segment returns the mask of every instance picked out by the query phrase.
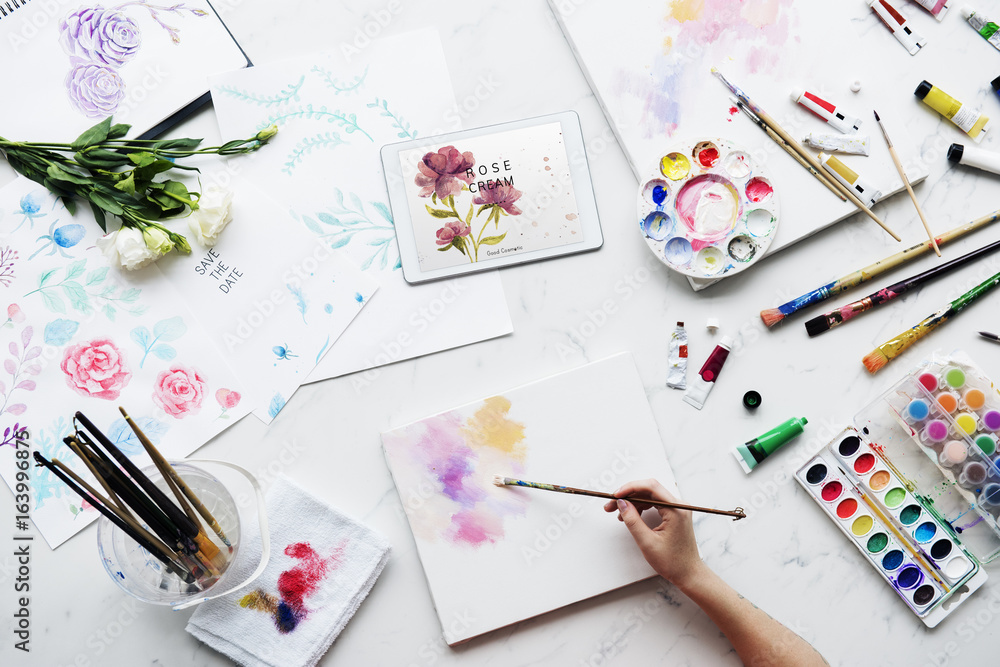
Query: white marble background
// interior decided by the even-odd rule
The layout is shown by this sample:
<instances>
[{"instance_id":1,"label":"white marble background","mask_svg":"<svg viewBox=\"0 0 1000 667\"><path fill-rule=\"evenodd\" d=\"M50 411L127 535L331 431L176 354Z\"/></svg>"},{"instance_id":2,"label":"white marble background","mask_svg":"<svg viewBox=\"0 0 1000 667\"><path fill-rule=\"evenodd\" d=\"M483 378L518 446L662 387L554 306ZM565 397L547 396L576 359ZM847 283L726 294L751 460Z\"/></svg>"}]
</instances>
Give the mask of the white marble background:
<instances>
[{"instance_id":1,"label":"white marble background","mask_svg":"<svg viewBox=\"0 0 1000 667\"><path fill-rule=\"evenodd\" d=\"M696 528L704 557L734 587L816 646L835 665L951 665L995 662L995 636L990 627L1000 611L1000 575L935 630L926 630L791 478L791 471L915 362L937 349L965 348L993 377L1000 377L999 348L975 336L976 329L1000 329L993 294L872 379L860 363L864 353L1000 269L997 255L816 340L807 340L801 318L766 332L756 314L899 248L864 216L858 216L697 295L649 255L634 220L635 180L544 0L281 2L218 0L219 11L258 64L352 42L359 28L382 36L432 24L440 29L463 124L471 127L573 108L581 115L607 243L599 252L502 271L515 335L383 368L363 381L349 376L303 387L270 427L247 418L198 451L197 456L238 461L268 484L279 471L383 533L393 543L393 557L367 601L322 661L326 665L737 665L731 645L696 606L662 580L640 583L450 649L443 643L411 537L379 447L379 431L626 349L635 355L681 491L690 503L747 507L750 517L737 525L716 517L698 517ZM0 664L208 666L228 662L182 631L190 613L138 605L121 593L107 578L95 552L94 525L53 553L36 540L32 572L32 652L28 658L12 649L15 563L9 547L14 513L6 500L0 518ZM935 230L945 230L996 208L999 176L948 166L943 151L963 135L908 98L891 111L918 137L932 176L916 189ZM940 27L909 2L899 1L940 48L914 57L912 75L980 90L974 103L1000 116L989 81L1000 73L999 55L962 23L956 7ZM676 320L685 320L690 332L692 376L722 333L741 339L704 411L696 411L665 385L667 337ZM810 419L805 435L746 477L728 451L793 415ZM898 198L877 209L912 244L922 235L911 204ZM173 134L218 138L213 112L207 108ZM945 248L949 259L998 237L992 229ZM764 405L751 415L740 406L740 396L751 387L761 392ZM892 276L897 279L935 264L928 256ZM404 64L416 76L431 77L416 59ZM902 48L885 34L872 50ZM704 328L711 315L723 324L714 338ZM1000 146L995 135L984 146Z\"/></svg>"}]
</instances>

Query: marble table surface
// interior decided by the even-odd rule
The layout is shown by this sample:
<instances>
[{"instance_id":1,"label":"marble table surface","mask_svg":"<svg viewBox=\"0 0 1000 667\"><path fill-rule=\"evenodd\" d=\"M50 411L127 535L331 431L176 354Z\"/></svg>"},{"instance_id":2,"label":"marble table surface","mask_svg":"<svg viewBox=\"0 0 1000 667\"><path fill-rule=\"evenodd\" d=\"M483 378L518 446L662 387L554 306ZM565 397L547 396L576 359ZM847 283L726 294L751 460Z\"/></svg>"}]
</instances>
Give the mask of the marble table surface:
<instances>
[{"instance_id":1,"label":"marble table surface","mask_svg":"<svg viewBox=\"0 0 1000 667\"><path fill-rule=\"evenodd\" d=\"M269 428L249 416L196 452L199 457L231 460L251 469L266 486L280 472L382 533L393 543L393 556L373 591L323 660L323 665L739 665L730 644L699 608L663 580L649 580L482 637L454 649L445 645L403 512L380 451L379 432L450 407L622 351L634 354L682 494L692 503L746 507L750 518L739 523L699 516L695 525L703 557L731 585L818 648L833 665L947 665L990 661L996 650L991 626L1000 612L1000 576L995 576L937 629L928 630L916 619L792 479L792 472L868 403L921 359L936 351L964 348L992 377L1000 376L1000 348L974 335L978 329L999 329L995 296L988 297L873 378L861 366L862 355L1000 269L1000 255L984 259L832 334L809 340L799 318L769 332L757 313L900 248L864 216L854 217L698 294L657 262L636 230L634 178L545 0L292 1L217 0L220 11L253 60L261 63L352 43L361 34L390 35L430 25L441 33L462 122L467 128L573 108L581 115L606 242L598 252L504 270L501 274L515 334L383 368L361 384L348 376L303 387ZM144 606L123 595L108 579L94 551L95 525L52 552L41 543L33 562L33 651L28 657L12 649L15 560L6 547L0 553L0 664L207 666L229 662L182 630L191 612ZM964 135L908 99L899 107L931 176L916 189L935 230L945 230L996 208L999 176L948 166L943 149ZM704 411L681 402L681 393L665 387L668 334L678 319L687 323L694 370L724 333L739 341ZM954 10L938 40L953 39L969 54L960 68L924 53L913 60L919 76L960 77L967 89L981 91L974 103L1000 114L988 82L1000 72L996 53L968 29ZM808 417L806 434L746 477L728 450L792 416ZM921 226L909 202L899 197L879 205L880 215L912 245L921 238ZM176 135L218 137L213 110L208 108L175 130ZM951 259L997 237L985 230L944 250ZM751 387L763 395L763 406L751 414L740 406L741 395ZM927 256L893 276L902 277L936 263ZM3 510L0 543L10 543L10 509ZM709 316L722 322L715 336L705 329ZM900 48L887 38L877 48ZM0 171L0 185L14 176Z\"/></svg>"}]
</instances>

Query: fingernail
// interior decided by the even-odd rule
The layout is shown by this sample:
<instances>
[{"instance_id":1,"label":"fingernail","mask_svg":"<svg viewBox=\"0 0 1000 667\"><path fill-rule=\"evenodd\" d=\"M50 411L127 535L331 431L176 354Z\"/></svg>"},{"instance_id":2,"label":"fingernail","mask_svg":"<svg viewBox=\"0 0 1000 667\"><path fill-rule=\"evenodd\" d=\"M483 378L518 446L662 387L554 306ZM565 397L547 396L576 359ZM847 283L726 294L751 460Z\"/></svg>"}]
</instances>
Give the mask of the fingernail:
<instances>
[{"instance_id":1,"label":"fingernail","mask_svg":"<svg viewBox=\"0 0 1000 667\"><path fill-rule=\"evenodd\" d=\"M627 511L628 506L626 502L627 501L621 500L623 499L618 499L617 501L617 505L620 512L624 512Z\"/></svg>"}]
</instances>

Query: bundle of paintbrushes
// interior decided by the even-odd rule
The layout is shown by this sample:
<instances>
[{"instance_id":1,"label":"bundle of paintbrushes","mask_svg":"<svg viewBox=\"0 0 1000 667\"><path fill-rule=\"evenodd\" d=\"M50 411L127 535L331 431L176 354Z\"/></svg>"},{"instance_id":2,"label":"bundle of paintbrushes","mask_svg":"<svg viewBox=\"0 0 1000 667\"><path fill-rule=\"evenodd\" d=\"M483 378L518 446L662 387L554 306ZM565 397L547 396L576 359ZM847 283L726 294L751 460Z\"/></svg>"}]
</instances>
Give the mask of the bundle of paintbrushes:
<instances>
[{"instance_id":1,"label":"bundle of paintbrushes","mask_svg":"<svg viewBox=\"0 0 1000 667\"><path fill-rule=\"evenodd\" d=\"M176 503L144 473L83 414L77 411L74 421L83 427L64 439L65 444L81 459L107 495L103 495L59 459L48 460L36 451L34 457L38 464L46 467L123 532L162 563L166 569L188 584L191 591L203 590L214 584L230 564L233 548L215 518L123 409L122 414L160 473ZM220 545L210 537L213 532Z\"/></svg>"}]
</instances>

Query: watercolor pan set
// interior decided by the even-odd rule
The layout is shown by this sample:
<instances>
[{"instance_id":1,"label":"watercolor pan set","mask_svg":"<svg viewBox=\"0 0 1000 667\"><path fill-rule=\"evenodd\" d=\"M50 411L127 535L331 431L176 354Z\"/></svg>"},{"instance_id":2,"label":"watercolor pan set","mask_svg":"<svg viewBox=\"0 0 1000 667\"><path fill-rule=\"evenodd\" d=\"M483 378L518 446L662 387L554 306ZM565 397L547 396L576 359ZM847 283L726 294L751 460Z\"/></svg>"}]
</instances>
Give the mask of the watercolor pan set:
<instances>
[{"instance_id":1,"label":"watercolor pan set","mask_svg":"<svg viewBox=\"0 0 1000 667\"><path fill-rule=\"evenodd\" d=\"M771 244L777 229L780 210L778 197L767 174L750 154L729 140L703 138L675 144L663 153L656 170L640 183L638 195L638 221L647 244L659 260L675 271L695 278L720 278L742 271L762 256Z\"/></svg>"},{"instance_id":2,"label":"watercolor pan set","mask_svg":"<svg viewBox=\"0 0 1000 667\"><path fill-rule=\"evenodd\" d=\"M899 475L892 464L864 432L848 427L796 472L796 479L913 612L927 627L934 627L986 581L987 575L976 558L966 549L948 522L936 512L933 503L914 491L910 482Z\"/></svg>"}]
</instances>

